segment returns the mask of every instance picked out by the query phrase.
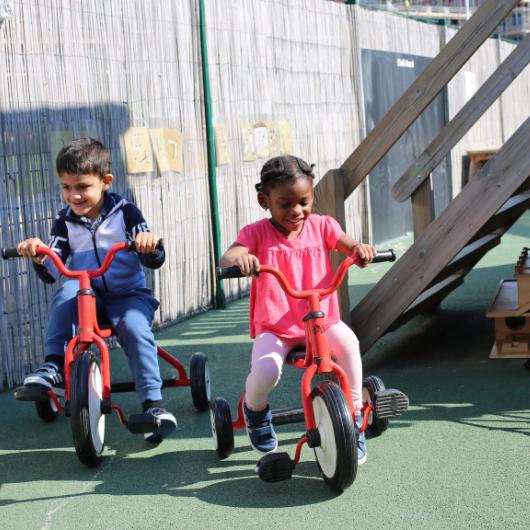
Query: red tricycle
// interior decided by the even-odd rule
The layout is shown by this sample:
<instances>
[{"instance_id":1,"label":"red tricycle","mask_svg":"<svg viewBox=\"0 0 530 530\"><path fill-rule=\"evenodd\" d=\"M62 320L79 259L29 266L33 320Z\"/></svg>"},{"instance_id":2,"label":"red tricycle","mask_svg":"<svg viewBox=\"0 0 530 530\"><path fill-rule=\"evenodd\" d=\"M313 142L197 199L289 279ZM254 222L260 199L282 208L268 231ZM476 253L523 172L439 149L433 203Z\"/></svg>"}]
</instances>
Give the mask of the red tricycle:
<instances>
[{"instance_id":1,"label":"red tricycle","mask_svg":"<svg viewBox=\"0 0 530 530\"><path fill-rule=\"evenodd\" d=\"M114 334L111 327L100 327L97 316L95 295L91 287L91 278L103 275L109 268L117 251L135 251L135 243L121 242L110 248L100 268L96 270L69 270L53 251L46 247L37 247L37 253L49 256L62 276L79 280L79 289L77 293L78 321L76 333L67 345L64 363L64 405L61 404L61 389L47 390L39 385L22 386L15 389L15 399L34 402L39 417L45 421L53 421L61 411L70 417L75 449L80 461L90 467L96 466L101 460L104 446L105 416L115 410L121 423L133 433L151 433L157 428L156 418L149 414L132 414L127 418L122 408L111 401L111 393L135 391L135 382L111 382L110 357L106 340ZM206 354L199 352L194 353L191 359L189 378L183 365L167 351L157 345L157 355L176 369L179 376L163 379L163 387L190 387L194 406L200 411L208 411L210 398L210 374ZM16 248L2 248L3 259L20 257ZM162 248L160 239L157 248ZM95 350L99 351L99 360Z\"/></svg>"},{"instance_id":2,"label":"red tricycle","mask_svg":"<svg viewBox=\"0 0 530 530\"><path fill-rule=\"evenodd\" d=\"M294 290L283 273L272 266L261 264L259 273L269 273L275 276L283 290L291 297L307 300L308 312L304 319L305 347L293 349L287 356L286 363L305 370L301 382L301 399L303 408L278 410L272 412L273 425L305 421L306 431L297 444L293 461L287 453L271 453L261 458L256 469L261 479L272 482L289 479L300 458L302 446L306 444L314 450L317 462L324 480L333 491L342 492L352 484L355 479L357 470L357 441L354 420L354 409L351 397L350 387L346 374L332 359L325 334L325 316L320 307L320 299L336 290L344 278L349 267L360 262L358 257L349 257L340 263L329 288L299 291ZM387 428L390 417L399 416L407 410L409 401L406 395L395 389L386 389L381 379L376 376L368 376L363 381L363 424L359 429L360 433L365 431L373 437L382 434ZM244 429L243 396L239 399L237 420L232 421L229 405L223 397L217 397L211 404L211 425L216 451L221 458L228 458L234 447L234 429ZM217 277L221 279L242 277L240 269L236 267L217 268ZM379 252L372 262L395 261L393 250ZM318 382L314 379L318 373Z\"/></svg>"}]
</instances>

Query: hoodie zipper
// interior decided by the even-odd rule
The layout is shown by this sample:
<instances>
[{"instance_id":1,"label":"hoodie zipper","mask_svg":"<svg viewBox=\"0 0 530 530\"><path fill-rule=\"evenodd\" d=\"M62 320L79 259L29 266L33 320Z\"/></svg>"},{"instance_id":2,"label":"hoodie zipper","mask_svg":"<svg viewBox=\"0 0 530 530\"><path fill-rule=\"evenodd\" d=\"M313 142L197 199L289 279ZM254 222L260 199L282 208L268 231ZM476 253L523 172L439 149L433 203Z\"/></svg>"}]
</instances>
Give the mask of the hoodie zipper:
<instances>
[{"instance_id":1,"label":"hoodie zipper","mask_svg":"<svg viewBox=\"0 0 530 530\"><path fill-rule=\"evenodd\" d=\"M94 251L97 261L99 268L102 264L100 258L98 254L96 242L96 232L97 228L93 231L87 228L90 231L94 249ZM101 275L103 286L106 292L108 293L108 289L104 275Z\"/></svg>"}]
</instances>

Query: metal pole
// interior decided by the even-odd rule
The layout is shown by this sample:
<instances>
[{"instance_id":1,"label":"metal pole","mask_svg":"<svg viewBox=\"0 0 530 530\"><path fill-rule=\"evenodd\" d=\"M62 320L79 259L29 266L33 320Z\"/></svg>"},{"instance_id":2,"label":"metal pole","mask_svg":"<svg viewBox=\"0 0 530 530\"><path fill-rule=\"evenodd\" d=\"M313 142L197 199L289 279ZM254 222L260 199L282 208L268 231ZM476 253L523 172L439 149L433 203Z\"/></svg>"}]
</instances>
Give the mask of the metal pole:
<instances>
[{"instance_id":1,"label":"metal pole","mask_svg":"<svg viewBox=\"0 0 530 530\"><path fill-rule=\"evenodd\" d=\"M221 258L219 218L217 189L216 182L216 162L215 153L214 130L212 121L211 98L209 77L207 44L204 0L199 0L202 71L204 98L204 108L207 145L208 171L209 195L210 199L211 217L213 237L214 257L215 266L218 267ZM222 283L214 277L213 281L215 294L213 301L214 308L218 309L222 309L226 307L226 299Z\"/></svg>"}]
</instances>

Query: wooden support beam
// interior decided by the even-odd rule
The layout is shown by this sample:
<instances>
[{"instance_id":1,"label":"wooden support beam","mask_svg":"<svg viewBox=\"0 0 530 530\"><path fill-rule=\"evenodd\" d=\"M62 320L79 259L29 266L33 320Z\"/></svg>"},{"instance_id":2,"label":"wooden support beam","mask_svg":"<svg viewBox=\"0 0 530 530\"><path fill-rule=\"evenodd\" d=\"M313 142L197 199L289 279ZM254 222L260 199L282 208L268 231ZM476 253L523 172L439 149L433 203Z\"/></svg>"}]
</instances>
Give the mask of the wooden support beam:
<instances>
[{"instance_id":1,"label":"wooden support beam","mask_svg":"<svg viewBox=\"0 0 530 530\"><path fill-rule=\"evenodd\" d=\"M336 219L344 230L346 222L345 213L345 200L343 183L344 179L340 170L332 169L327 172L315 188L315 203L314 208L315 212L324 215L330 215Z\"/></svg>"},{"instance_id":2,"label":"wooden support beam","mask_svg":"<svg viewBox=\"0 0 530 530\"><path fill-rule=\"evenodd\" d=\"M344 190L347 198L416 119L509 13L519 0L486 0L433 60L341 166L345 179Z\"/></svg>"},{"instance_id":3,"label":"wooden support beam","mask_svg":"<svg viewBox=\"0 0 530 530\"><path fill-rule=\"evenodd\" d=\"M351 314L353 328L361 343L361 348L364 353L380 337L466 244L525 181L530 173L530 149L528 149L528 139L530 135L530 118L528 118L488 163L479 171L475 177L428 228L354 309Z\"/></svg>"},{"instance_id":4,"label":"wooden support beam","mask_svg":"<svg viewBox=\"0 0 530 530\"><path fill-rule=\"evenodd\" d=\"M400 178L392 188L392 195L397 201L402 202L408 199L418 187L438 165L448 153L461 139L519 74L530 61L530 35L523 40L479 89L450 122L443 128L434 140Z\"/></svg>"},{"instance_id":5,"label":"wooden support beam","mask_svg":"<svg viewBox=\"0 0 530 530\"><path fill-rule=\"evenodd\" d=\"M345 205L345 199L343 185L343 179L340 170L330 170L323 176L324 185L315 187L315 212L324 215L329 215L335 218L344 230L346 230ZM350 320L350 310L348 282L344 281L338 291L338 296L341 315L342 320L348 325L351 325ZM338 253L332 253L332 263L335 270L344 258Z\"/></svg>"}]
</instances>

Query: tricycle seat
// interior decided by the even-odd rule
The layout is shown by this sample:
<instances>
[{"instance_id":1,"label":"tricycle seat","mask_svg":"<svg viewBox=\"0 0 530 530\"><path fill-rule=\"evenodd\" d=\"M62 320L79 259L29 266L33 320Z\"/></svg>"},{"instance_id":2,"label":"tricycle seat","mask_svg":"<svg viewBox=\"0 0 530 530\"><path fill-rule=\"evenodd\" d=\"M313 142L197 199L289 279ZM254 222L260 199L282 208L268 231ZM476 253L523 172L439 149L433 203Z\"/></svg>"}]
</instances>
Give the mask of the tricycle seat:
<instances>
[{"instance_id":1,"label":"tricycle seat","mask_svg":"<svg viewBox=\"0 0 530 530\"><path fill-rule=\"evenodd\" d=\"M304 361L306 355L306 351L305 344L301 346L297 346L291 350L289 352L286 357L286 363L292 365L296 365L296 364Z\"/></svg>"}]
</instances>

